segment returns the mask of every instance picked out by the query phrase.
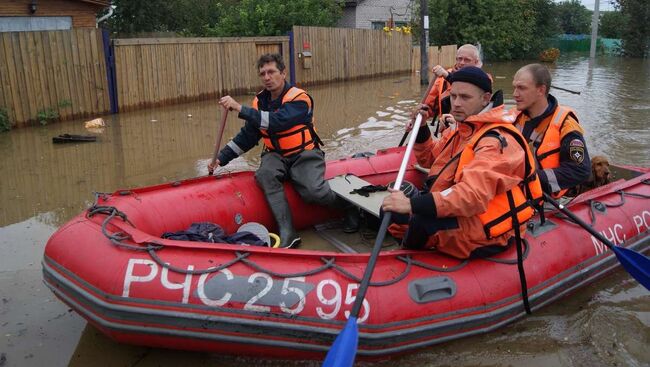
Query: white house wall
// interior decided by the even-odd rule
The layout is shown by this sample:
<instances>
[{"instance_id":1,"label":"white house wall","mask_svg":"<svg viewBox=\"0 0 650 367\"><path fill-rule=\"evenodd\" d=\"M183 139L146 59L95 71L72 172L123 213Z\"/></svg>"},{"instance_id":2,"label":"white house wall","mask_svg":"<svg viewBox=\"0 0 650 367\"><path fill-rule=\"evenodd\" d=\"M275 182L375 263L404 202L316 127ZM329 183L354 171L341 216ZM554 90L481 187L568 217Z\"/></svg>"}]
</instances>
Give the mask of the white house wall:
<instances>
[{"instance_id":1,"label":"white house wall","mask_svg":"<svg viewBox=\"0 0 650 367\"><path fill-rule=\"evenodd\" d=\"M396 22L409 22L411 19L411 12L414 5L414 1L404 0L361 0L356 7L348 7L344 9L344 14L338 24L339 27L366 29L372 29L372 22L387 22L390 18L392 6L393 10L393 20Z\"/></svg>"}]
</instances>

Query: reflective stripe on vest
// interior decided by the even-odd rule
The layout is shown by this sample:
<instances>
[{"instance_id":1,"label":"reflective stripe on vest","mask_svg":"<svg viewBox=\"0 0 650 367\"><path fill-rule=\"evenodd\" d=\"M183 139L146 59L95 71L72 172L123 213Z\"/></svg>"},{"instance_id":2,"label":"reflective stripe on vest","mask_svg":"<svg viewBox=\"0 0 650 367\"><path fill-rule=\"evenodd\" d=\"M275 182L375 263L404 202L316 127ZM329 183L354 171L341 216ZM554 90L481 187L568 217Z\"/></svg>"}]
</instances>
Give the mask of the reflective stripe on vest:
<instances>
[{"instance_id":1,"label":"reflective stripe on vest","mask_svg":"<svg viewBox=\"0 0 650 367\"><path fill-rule=\"evenodd\" d=\"M515 139L525 152L526 158L524 180L517 186L506 192L497 195L488 203L487 210L478 216L484 228L487 239L495 238L513 229L512 221L514 212L520 224L524 223L534 215L533 206L538 204L542 198L542 190L539 178L535 170L535 159L524 137L514 125L497 123L498 124L486 124L474 134L461 153L455 175L455 182L459 181L463 167L473 160L475 155L474 150L476 145L488 132L498 128L504 129ZM510 204L508 196L511 196L514 206Z\"/></svg>"},{"instance_id":2,"label":"reflective stripe on vest","mask_svg":"<svg viewBox=\"0 0 650 367\"><path fill-rule=\"evenodd\" d=\"M575 113L571 108L558 105L551 119L551 121L543 134L541 142L535 153L535 155L541 169L554 169L560 167L561 134L561 130L564 122L570 114L577 120ZM567 189L563 189L553 193L552 196L556 198L563 196ZM553 177L549 177L549 179L554 179Z\"/></svg>"},{"instance_id":3,"label":"reflective stripe on vest","mask_svg":"<svg viewBox=\"0 0 650 367\"><path fill-rule=\"evenodd\" d=\"M284 156L292 155L306 150L310 150L315 148L318 141L312 122L305 122L283 131L269 134L266 128L260 129L266 149L270 151L274 151ZM312 117L313 111L313 99L303 90L292 86L282 97L282 104L288 103L294 101L304 101L308 107L308 117ZM261 126L268 127L268 111L262 111L262 121ZM253 102L253 108L258 109L258 100L256 96Z\"/></svg>"}]
</instances>

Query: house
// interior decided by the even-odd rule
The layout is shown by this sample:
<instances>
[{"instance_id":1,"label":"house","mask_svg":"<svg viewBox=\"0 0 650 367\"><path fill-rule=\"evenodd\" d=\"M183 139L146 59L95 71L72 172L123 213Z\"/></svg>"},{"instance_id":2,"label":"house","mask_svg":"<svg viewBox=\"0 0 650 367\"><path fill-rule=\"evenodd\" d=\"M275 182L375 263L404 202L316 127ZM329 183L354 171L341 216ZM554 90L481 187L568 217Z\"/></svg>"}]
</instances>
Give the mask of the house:
<instances>
[{"instance_id":1,"label":"house","mask_svg":"<svg viewBox=\"0 0 650 367\"><path fill-rule=\"evenodd\" d=\"M413 9L415 5L415 1L411 0L359 0L355 1L345 0L343 15L337 24L337 27L366 29L382 29L386 26L390 26L392 21L392 26L403 26L408 24L411 20Z\"/></svg>"},{"instance_id":2,"label":"house","mask_svg":"<svg viewBox=\"0 0 650 367\"><path fill-rule=\"evenodd\" d=\"M23 31L64 30L75 28L95 28L97 14L108 7L112 1L109 0L0 0L0 32Z\"/></svg>"}]
</instances>

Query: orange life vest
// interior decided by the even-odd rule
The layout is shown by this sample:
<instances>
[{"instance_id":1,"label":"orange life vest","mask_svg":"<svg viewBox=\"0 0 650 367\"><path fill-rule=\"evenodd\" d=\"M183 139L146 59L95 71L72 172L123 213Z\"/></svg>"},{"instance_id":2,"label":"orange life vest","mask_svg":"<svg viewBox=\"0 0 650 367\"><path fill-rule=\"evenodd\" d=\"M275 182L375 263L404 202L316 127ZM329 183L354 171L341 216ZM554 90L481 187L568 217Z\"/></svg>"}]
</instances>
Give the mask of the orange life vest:
<instances>
[{"instance_id":1,"label":"orange life vest","mask_svg":"<svg viewBox=\"0 0 650 367\"><path fill-rule=\"evenodd\" d=\"M534 208L542 199L542 190L540 181L535 169L535 159L524 137L513 124L501 123L486 124L477 131L466 145L461 153L455 175L455 182L459 181L463 167L473 160L475 155L474 150L477 143L490 132L500 134L493 129L499 128L505 130L512 135L525 151L526 158L524 179L521 184L506 192L496 195L488 204L487 210L478 216L483 226L487 239L493 238L503 234L513 229L513 218L516 213L518 223L524 223L534 215Z\"/></svg>"},{"instance_id":2,"label":"orange life vest","mask_svg":"<svg viewBox=\"0 0 650 367\"><path fill-rule=\"evenodd\" d=\"M553 169L560 166L561 136L562 127L568 116L571 115L577 123L578 120L574 111L570 108L558 105L547 127L543 133L541 138L541 142L534 152L538 163L541 169ZM553 197L558 198L562 196L566 193L567 189L563 189L552 194Z\"/></svg>"},{"instance_id":3,"label":"orange life vest","mask_svg":"<svg viewBox=\"0 0 650 367\"><path fill-rule=\"evenodd\" d=\"M437 110L437 115L440 119L443 113L442 108L442 103L444 98L448 96L449 96L450 88L450 84L445 78L441 77L443 79L441 83L436 83L437 91L438 89ZM448 68L448 72L452 72L453 70Z\"/></svg>"},{"instance_id":4,"label":"orange life vest","mask_svg":"<svg viewBox=\"0 0 650 367\"><path fill-rule=\"evenodd\" d=\"M267 129L260 129L266 149L270 151L274 151L284 156L288 156L299 153L305 150L310 150L315 148L318 144L322 144L315 131L312 121L308 121L283 131L269 134ZM282 97L282 104L297 101L303 101L308 104L309 113L308 111L309 120L313 120L313 99L303 90L292 86ZM258 110L258 98L256 97L253 102L253 108Z\"/></svg>"}]
</instances>

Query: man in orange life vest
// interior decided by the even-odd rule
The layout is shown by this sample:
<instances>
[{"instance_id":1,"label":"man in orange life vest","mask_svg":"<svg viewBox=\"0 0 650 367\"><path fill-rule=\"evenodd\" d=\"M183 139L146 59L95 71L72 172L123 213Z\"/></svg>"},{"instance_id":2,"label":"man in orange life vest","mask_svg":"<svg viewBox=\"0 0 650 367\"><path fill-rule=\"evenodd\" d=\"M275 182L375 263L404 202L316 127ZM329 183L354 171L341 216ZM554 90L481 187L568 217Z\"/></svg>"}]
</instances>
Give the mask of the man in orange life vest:
<instances>
[{"instance_id":1,"label":"man in orange life vest","mask_svg":"<svg viewBox=\"0 0 650 367\"><path fill-rule=\"evenodd\" d=\"M549 94L552 79L549 70L541 64L529 64L518 70L513 79L513 97L516 103L517 110L522 111L518 114L515 124L529 142L537 162L538 174L540 178L543 190L557 198L561 197L567 190L584 182L590 177L590 160L583 135L583 130L579 124L575 112L570 108L559 105L555 97Z\"/></svg>"},{"instance_id":2,"label":"man in orange life vest","mask_svg":"<svg viewBox=\"0 0 650 367\"><path fill-rule=\"evenodd\" d=\"M258 184L264 192L273 215L278 225L281 239L280 247L287 248L299 245L301 240L294 228L290 209L284 192L283 181L291 180L300 196L307 202L345 209L346 213L343 230L349 233L354 232L358 229L358 210L343 203L330 188L324 177L325 168L324 153L319 148L322 144L313 126L313 100L305 91L290 85L286 80L285 65L280 54L267 54L260 57L257 66L264 89L254 98L252 107L244 106L229 96L221 98L219 103L230 110L236 110L245 122L241 130L219 153L215 166L223 166L255 146L262 137L265 144L260 166L255 175Z\"/></svg>"},{"instance_id":3,"label":"man in orange life vest","mask_svg":"<svg viewBox=\"0 0 650 367\"><path fill-rule=\"evenodd\" d=\"M446 69L440 65L436 65L433 69L436 79L423 104L420 104L412 116L412 122L415 118L415 113L422 113L424 121L432 117L439 116L444 113L448 113L450 108L445 97L449 96L449 90L450 84L448 79L454 71L466 66L475 66L481 68L482 64L480 57L478 48L471 44L466 44L458 48L456 55L456 62L453 68Z\"/></svg>"},{"instance_id":4,"label":"man in orange life vest","mask_svg":"<svg viewBox=\"0 0 650 367\"><path fill-rule=\"evenodd\" d=\"M488 246L498 249L506 245L513 234L521 234L525 229L524 223L531 218L534 212L530 202L538 201L541 196L541 188L535 174L534 159L525 140L513 125L514 117L498 103L500 91L492 95L492 83L487 74L479 68L470 65L453 73L451 77L451 113L457 129L444 129L441 139L434 141L427 126L423 126L418 133L414 150L418 163L430 168L425 190L408 199L401 191L392 190L381 206L383 210L393 212L394 223L388 229L396 238L404 237L402 244L409 248L433 248L457 258L467 258L477 249Z\"/></svg>"}]
</instances>

